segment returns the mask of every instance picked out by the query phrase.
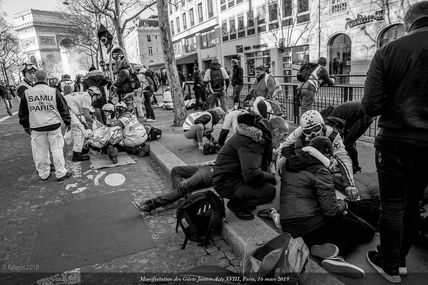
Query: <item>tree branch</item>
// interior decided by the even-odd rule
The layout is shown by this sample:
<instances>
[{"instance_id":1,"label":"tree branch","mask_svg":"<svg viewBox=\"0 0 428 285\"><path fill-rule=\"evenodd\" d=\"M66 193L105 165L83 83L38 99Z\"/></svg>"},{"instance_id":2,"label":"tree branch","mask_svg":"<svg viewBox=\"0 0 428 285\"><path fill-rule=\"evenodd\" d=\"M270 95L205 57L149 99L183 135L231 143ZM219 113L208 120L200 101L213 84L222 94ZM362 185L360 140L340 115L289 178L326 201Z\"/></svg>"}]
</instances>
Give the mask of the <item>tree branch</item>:
<instances>
[{"instance_id":1,"label":"tree branch","mask_svg":"<svg viewBox=\"0 0 428 285\"><path fill-rule=\"evenodd\" d=\"M125 28L127 24L127 23L131 21L137 17L143 12L147 9L152 7L152 6L156 4L156 1L152 1L154 2L148 4L144 7L142 8L136 13L132 16L125 20L122 26L122 29L126 29Z\"/></svg>"}]
</instances>

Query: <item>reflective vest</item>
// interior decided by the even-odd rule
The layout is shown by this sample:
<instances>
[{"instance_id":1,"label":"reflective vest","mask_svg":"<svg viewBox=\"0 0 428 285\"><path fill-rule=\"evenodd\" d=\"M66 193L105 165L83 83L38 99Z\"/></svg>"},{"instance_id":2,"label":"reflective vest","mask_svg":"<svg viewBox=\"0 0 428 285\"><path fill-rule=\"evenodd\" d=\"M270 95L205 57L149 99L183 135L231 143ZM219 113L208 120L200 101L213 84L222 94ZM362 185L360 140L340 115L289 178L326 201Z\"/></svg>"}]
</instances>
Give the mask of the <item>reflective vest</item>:
<instances>
[{"instance_id":1,"label":"reflective vest","mask_svg":"<svg viewBox=\"0 0 428 285\"><path fill-rule=\"evenodd\" d=\"M147 139L148 138L146 130L144 126L138 122L137 116L133 115L127 115L129 116L124 116L119 118L119 121L124 125L123 134L123 145L131 147L138 146L144 143Z\"/></svg>"},{"instance_id":2,"label":"reflective vest","mask_svg":"<svg viewBox=\"0 0 428 285\"><path fill-rule=\"evenodd\" d=\"M26 89L32 88L33 86L25 77L24 80L20 82L19 86L18 86L17 90L22 86L26 87ZM19 98L21 94L18 94Z\"/></svg>"},{"instance_id":3,"label":"reflective vest","mask_svg":"<svg viewBox=\"0 0 428 285\"><path fill-rule=\"evenodd\" d=\"M30 128L38 128L46 126L53 125L58 123L62 123L62 119L57 108L56 90L44 84L39 84L35 86L24 91L24 95L26 99L29 111L29 116Z\"/></svg>"},{"instance_id":4,"label":"reflective vest","mask_svg":"<svg viewBox=\"0 0 428 285\"><path fill-rule=\"evenodd\" d=\"M198 118L203 115L209 115L210 117L210 121L204 126L208 129L212 129L213 128L212 121L212 116L209 112L205 112L196 112L189 115L187 117L183 125L183 130L185 131L189 130L193 125L194 127L194 121Z\"/></svg>"}]
</instances>

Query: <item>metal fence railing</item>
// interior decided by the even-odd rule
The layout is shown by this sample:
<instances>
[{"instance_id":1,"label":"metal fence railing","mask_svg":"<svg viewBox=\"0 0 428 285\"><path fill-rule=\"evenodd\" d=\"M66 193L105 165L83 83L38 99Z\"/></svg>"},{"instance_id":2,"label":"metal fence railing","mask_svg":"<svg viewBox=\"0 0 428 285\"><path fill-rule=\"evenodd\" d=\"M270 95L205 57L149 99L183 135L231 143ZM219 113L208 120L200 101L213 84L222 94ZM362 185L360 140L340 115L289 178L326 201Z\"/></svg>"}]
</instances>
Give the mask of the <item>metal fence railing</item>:
<instances>
[{"instance_id":1,"label":"metal fence railing","mask_svg":"<svg viewBox=\"0 0 428 285\"><path fill-rule=\"evenodd\" d=\"M318 93L316 93L313 106L313 109L320 111L330 106L336 106L344 102L351 101L359 101L362 99L364 92L364 85L344 84L339 84L331 87L321 87ZM277 100L287 109L287 119L291 122L297 125L300 121L301 112L300 111L300 99L297 92L298 83L281 83L284 95ZM378 122L377 117L363 135L367 137L375 137L378 131ZM250 91L253 82L245 82L240 97L241 103ZM189 81L187 83L187 88L186 92L194 98L193 86L193 82ZM228 95L231 95L230 91Z\"/></svg>"}]
</instances>

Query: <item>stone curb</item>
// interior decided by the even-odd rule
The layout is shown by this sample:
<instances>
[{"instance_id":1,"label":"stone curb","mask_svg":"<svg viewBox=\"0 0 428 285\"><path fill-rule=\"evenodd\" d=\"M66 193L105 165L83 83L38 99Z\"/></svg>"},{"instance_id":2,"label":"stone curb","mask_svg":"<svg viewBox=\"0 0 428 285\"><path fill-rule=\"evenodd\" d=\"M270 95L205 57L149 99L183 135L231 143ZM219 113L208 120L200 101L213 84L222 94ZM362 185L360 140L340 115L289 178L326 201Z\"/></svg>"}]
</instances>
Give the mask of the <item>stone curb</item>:
<instances>
[{"instance_id":1,"label":"stone curb","mask_svg":"<svg viewBox=\"0 0 428 285\"><path fill-rule=\"evenodd\" d=\"M257 216L252 221L245 221L238 219L226 206L226 221L223 225L222 232L223 237L233 249L237 253L243 258L252 253L254 249L278 235L276 231L269 226ZM170 175L171 169L175 166L185 166L187 164L163 146L160 142L155 141L150 143L150 156L160 167L165 174ZM305 277L301 284L344 284L326 271L314 261L310 258L305 269Z\"/></svg>"}]
</instances>

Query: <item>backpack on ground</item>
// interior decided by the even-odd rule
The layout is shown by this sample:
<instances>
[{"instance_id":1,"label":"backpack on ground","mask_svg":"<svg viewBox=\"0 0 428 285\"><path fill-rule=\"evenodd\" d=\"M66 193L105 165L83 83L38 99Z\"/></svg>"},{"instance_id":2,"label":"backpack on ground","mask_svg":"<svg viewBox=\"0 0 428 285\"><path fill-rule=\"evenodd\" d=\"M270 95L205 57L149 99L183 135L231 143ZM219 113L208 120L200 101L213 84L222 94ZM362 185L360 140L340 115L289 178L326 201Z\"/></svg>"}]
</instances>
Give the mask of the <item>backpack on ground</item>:
<instances>
[{"instance_id":1,"label":"backpack on ground","mask_svg":"<svg viewBox=\"0 0 428 285\"><path fill-rule=\"evenodd\" d=\"M266 74L264 78L265 80L266 89L267 88L268 82L269 77L272 77L274 79L275 83L275 88L274 90L271 98L266 98L269 99L273 99L277 100L281 97L284 97L284 94L282 88L280 84L271 74L267 73Z\"/></svg>"},{"instance_id":2,"label":"backpack on ground","mask_svg":"<svg viewBox=\"0 0 428 285\"><path fill-rule=\"evenodd\" d=\"M307 263L309 255L309 250L301 237L293 239L290 234L285 232L271 240L262 246L258 248L250 255L243 258L242 271L244 276L254 278L270 278L274 279L271 284L298 284L299 274L302 273Z\"/></svg>"},{"instance_id":3,"label":"backpack on ground","mask_svg":"<svg viewBox=\"0 0 428 285\"><path fill-rule=\"evenodd\" d=\"M146 139L149 141L159 140L161 138L162 134L162 130L154 127L149 124L144 124L148 138Z\"/></svg>"},{"instance_id":4,"label":"backpack on ground","mask_svg":"<svg viewBox=\"0 0 428 285\"><path fill-rule=\"evenodd\" d=\"M211 88L213 92L219 92L223 90L224 90L224 85L225 85L223 76L221 67L220 69L216 70L210 70L210 82Z\"/></svg>"},{"instance_id":5,"label":"backpack on ground","mask_svg":"<svg viewBox=\"0 0 428 285\"><path fill-rule=\"evenodd\" d=\"M303 65L302 65L299 71L296 76L298 81L302 82L306 82L309 78L312 73L318 65L314 63L307 63Z\"/></svg>"},{"instance_id":6,"label":"backpack on ground","mask_svg":"<svg viewBox=\"0 0 428 285\"><path fill-rule=\"evenodd\" d=\"M137 89L141 87L141 84L136 72L133 72L135 71L131 69L127 70L129 71L131 86L131 87L133 90Z\"/></svg>"},{"instance_id":7,"label":"backpack on ground","mask_svg":"<svg viewBox=\"0 0 428 285\"><path fill-rule=\"evenodd\" d=\"M176 216L177 218L176 232L178 232L178 227L180 226L186 237L182 246L182 250L186 247L188 240L197 242L202 246L206 246L209 242L214 234L219 231L223 220L225 216L225 208L223 199L211 190L195 193L186 198L184 202L178 207Z\"/></svg>"}]
</instances>

